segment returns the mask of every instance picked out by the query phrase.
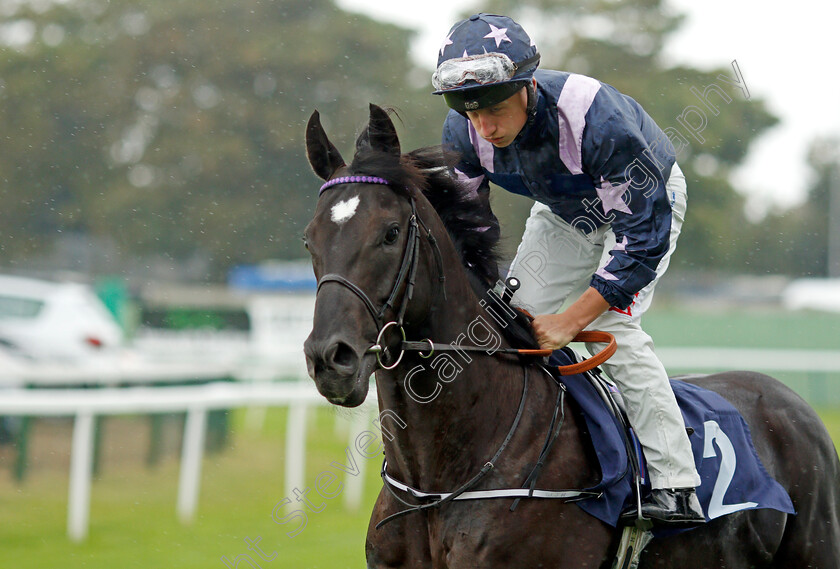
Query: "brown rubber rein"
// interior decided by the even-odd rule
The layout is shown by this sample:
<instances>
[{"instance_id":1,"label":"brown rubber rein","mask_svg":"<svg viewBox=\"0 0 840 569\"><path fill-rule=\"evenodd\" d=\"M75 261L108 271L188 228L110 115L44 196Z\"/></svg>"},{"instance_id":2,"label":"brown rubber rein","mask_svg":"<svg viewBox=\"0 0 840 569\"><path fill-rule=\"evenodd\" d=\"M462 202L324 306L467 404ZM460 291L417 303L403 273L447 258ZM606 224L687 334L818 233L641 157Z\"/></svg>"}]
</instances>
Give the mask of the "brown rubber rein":
<instances>
[{"instance_id":1,"label":"brown rubber rein","mask_svg":"<svg viewBox=\"0 0 840 569\"><path fill-rule=\"evenodd\" d=\"M483 352L489 355L506 354L530 357L548 357L555 351L551 349L532 349L500 348L493 351L481 346L462 346L450 344L439 344L427 339L422 341L409 341L403 340L400 346L401 351L416 351L424 359L431 358L435 352L453 351L468 352ZM613 335L607 332L599 331L582 331L571 341L576 342L595 342L608 344L605 348L591 357L576 363L557 367L559 375L572 375L581 373L591 370L607 361L615 352L617 348L616 341ZM370 351L379 352L385 350L380 344L381 336ZM384 369L392 369L384 365ZM401 354L397 361L401 359Z\"/></svg>"},{"instance_id":2,"label":"brown rubber rein","mask_svg":"<svg viewBox=\"0 0 840 569\"><path fill-rule=\"evenodd\" d=\"M615 338L611 333L600 331L582 331L573 338L572 342L589 342L608 343L605 348L592 356L577 363L557 367L560 375L572 375L582 373L591 370L607 361L616 352L617 346ZM547 357L551 355L554 350L548 349L518 349L517 352L521 355L529 355L541 357Z\"/></svg>"}]
</instances>

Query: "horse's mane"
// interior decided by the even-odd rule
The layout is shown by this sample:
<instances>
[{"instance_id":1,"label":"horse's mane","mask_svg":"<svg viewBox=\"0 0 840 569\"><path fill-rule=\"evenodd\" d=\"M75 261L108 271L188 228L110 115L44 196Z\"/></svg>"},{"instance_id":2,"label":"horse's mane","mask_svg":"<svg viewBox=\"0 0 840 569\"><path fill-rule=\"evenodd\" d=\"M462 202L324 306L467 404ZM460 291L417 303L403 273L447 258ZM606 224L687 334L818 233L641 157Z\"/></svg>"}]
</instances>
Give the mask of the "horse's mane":
<instances>
[{"instance_id":1,"label":"horse's mane","mask_svg":"<svg viewBox=\"0 0 840 569\"><path fill-rule=\"evenodd\" d=\"M470 277L473 287L480 296L498 280L498 259L497 246L499 239L498 224L487 204L481 202L475 192L471 193L451 172L458 156L446 151L440 146L421 148L400 156L376 150L365 144L367 130L359 137L355 156L349 167L349 174L379 176L390 181L394 189L413 187L419 188L439 215Z\"/></svg>"}]
</instances>

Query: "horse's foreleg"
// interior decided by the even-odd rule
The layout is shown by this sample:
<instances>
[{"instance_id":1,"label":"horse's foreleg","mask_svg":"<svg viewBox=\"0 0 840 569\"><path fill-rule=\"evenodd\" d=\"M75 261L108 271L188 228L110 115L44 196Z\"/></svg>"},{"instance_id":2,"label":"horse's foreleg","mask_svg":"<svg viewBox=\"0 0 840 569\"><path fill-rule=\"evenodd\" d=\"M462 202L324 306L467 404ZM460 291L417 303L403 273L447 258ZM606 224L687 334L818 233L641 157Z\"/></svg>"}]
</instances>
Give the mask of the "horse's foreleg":
<instances>
[{"instance_id":1,"label":"horse's foreleg","mask_svg":"<svg viewBox=\"0 0 840 569\"><path fill-rule=\"evenodd\" d=\"M429 537L424 514L412 514L390 521L379 529L375 527L378 522L388 516L399 511L405 507L395 501L383 487L376 501L372 514L368 530L365 548L368 569L426 569L432 566L431 555L429 549Z\"/></svg>"}]
</instances>

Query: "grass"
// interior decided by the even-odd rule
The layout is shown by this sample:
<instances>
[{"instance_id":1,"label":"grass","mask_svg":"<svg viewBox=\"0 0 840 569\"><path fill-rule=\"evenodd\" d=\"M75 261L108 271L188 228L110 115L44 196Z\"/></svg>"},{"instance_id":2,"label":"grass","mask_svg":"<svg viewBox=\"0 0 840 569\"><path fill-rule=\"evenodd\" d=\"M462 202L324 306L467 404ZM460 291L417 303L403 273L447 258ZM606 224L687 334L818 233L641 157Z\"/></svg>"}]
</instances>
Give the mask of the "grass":
<instances>
[{"instance_id":1,"label":"grass","mask_svg":"<svg viewBox=\"0 0 840 569\"><path fill-rule=\"evenodd\" d=\"M712 346L773 349L778 348L825 350L840 350L840 315L805 311L785 311L769 308L750 308L734 309L730 307L711 305L702 309L667 306L655 305L643 318L644 329L654 338L657 346Z\"/></svg>"},{"instance_id":2,"label":"grass","mask_svg":"<svg viewBox=\"0 0 840 569\"><path fill-rule=\"evenodd\" d=\"M657 347L681 347L690 346L800 350L840 351L840 315L805 311L786 311L765 307L744 307L738 308L711 304L703 308L668 306L661 308L657 305L644 317L644 327L654 340ZM840 406L840 372L759 370L776 377L811 403L829 406ZM689 373L696 370L671 368L672 374Z\"/></svg>"},{"instance_id":3,"label":"grass","mask_svg":"<svg viewBox=\"0 0 840 569\"><path fill-rule=\"evenodd\" d=\"M76 568L153 567L182 569L224 567L222 555L232 561L240 554L250 553L245 538L256 541L267 555L277 552L272 562L259 561L260 567L337 569L364 566L364 537L372 504L379 489L378 460L368 460L363 503L357 512L346 511L341 496L327 502L321 513L310 513L305 529L293 539L286 535L297 523L279 525L272 520L273 507L284 498L283 474L285 410L275 409L268 412L266 423L259 434L244 430L241 411L234 414L234 434L224 452L207 455L203 464L202 486L197 519L187 527L178 522L175 511L178 471L178 458L172 455L159 466L150 470L137 460L134 464L105 464L92 489L90 536L86 543L72 544L66 537L68 473L66 469L34 469L22 485L12 483L7 467L0 485L0 549L3 567L42 569L46 567ZM335 412L324 408L315 411L307 451L307 485L313 486L316 474L329 468L330 461L343 461L347 438L334 434ZM121 421L142 425L139 419L126 418Z\"/></svg>"},{"instance_id":4,"label":"grass","mask_svg":"<svg viewBox=\"0 0 840 569\"><path fill-rule=\"evenodd\" d=\"M286 497L283 482L286 411L272 408L258 433L245 428L245 412L234 412L231 423L232 435L222 452L205 455L197 519L187 527L178 522L175 509L179 464L173 448L158 467L148 468L144 462L146 422L139 418L121 418L107 425L102 469L92 488L90 538L78 545L66 539L68 476L69 423L46 423L47 435L32 440L32 469L22 485L11 481L11 452L0 450L0 566L27 569L60 568L64 569L163 568L185 569L223 567L222 555L232 562L240 555L248 553L256 560L244 539L259 540L259 547L268 555L276 554L271 561L257 560L260 568L339 569L364 567L364 538L372 504L380 488L378 459L367 460L362 506L356 511L346 511L341 496L327 501L321 513L309 512L306 528L293 539L286 535L296 524L277 525L271 517L275 505ZM731 312L668 310L649 314L646 327L659 345L718 345L839 349L838 318L821 315L785 314L750 311L749 317L735 318ZM329 469L332 461L345 462L346 433L336 433L337 410L321 407L311 414L307 451L306 484L313 488L317 474ZM818 409L836 444L840 442L840 407ZM840 388L834 381L827 385L832 391ZM241 560L239 568L252 567Z\"/></svg>"},{"instance_id":5,"label":"grass","mask_svg":"<svg viewBox=\"0 0 840 569\"><path fill-rule=\"evenodd\" d=\"M818 412L834 442L839 454L840 452L840 409L834 408L829 409L818 409Z\"/></svg>"},{"instance_id":6,"label":"grass","mask_svg":"<svg viewBox=\"0 0 840 569\"><path fill-rule=\"evenodd\" d=\"M261 433L244 430L241 411L234 414L234 434L225 452L208 455L204 460L199 514L193 525L183 526L176 520L175 509L178 463L173 455L157 468L106 463L92 490L90 538L82 544L73 544L66 539L67 470L36 470L20 487L5 479L0 484L0 550L5 568L38 569L49 567L99 569L143 567L190 569L223 566L222 555L232 561L246 552L257 560L257 553L249 551L244 538L256 541L266 555L277 554L271 561L258 560L260 568L342 569L364 567L364 539L372 503L379 490L378 459L368 460L362 506L355 512L346 511L340 497L326 502L322 513L309 513L306 529L292 539L285 534L296 526L296 522L280 526L270 517L275 504L283 498L283 433L285 410L270 410ZM335 411L322 407L312 414L307 461L307 485L314 486L314 478L333 461L343 461L348 437L334 433ZM840 409L830 409L820 412L835 441L840 442ZM250 567L244 560L238 567ZM136 418L123 421L138 423Z\"/></svg>"}]
</instances>

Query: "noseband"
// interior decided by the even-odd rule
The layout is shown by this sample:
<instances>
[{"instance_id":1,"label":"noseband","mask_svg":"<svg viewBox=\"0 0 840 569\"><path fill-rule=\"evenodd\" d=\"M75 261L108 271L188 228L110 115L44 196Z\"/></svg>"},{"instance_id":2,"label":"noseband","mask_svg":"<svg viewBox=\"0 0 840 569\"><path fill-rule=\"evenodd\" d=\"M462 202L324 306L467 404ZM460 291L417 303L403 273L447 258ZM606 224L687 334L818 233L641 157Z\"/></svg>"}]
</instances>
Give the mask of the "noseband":
<instances>
[{"instance_id":1,"label":"noseband","mask_svg":"<svg viewBox=\"0 0 840 569\"><path fill-rule=\"evenodd\" d=\"M378 334L375 344L368 349L365 353L375 353L380 366L385 369L393 369L399 364L405 352L402 346L406 339L403 327L404 318L409 302L413 296L419 253L420 233L418 229L422 228L428 241L432 247L439 275L439 285L445 300L445 277L443 273L442 257L435 238L428 227L417 214L414 197L408 192L411 209L411 214L408 221L408 234L400 266L394 284L386 302L378 310L367 294L359 287L343 276L335 273L330 273L322 276L317 285L316 295L326 282L335 282L347 288L361 300L372 317L376 325ZM388 351L382 344L385 331L395 326L401 335L401 344L400 353L392 363L386 363L381 356ZM353 183L391 185L390 181L374 176L346 176L332 179L321 186L319 196L326 190L338 185ZM396 307L397 297L404 284L405 288L400 306L396 313L395 319L385 323L385 312Z\"/></svg>"}]
</instances>

